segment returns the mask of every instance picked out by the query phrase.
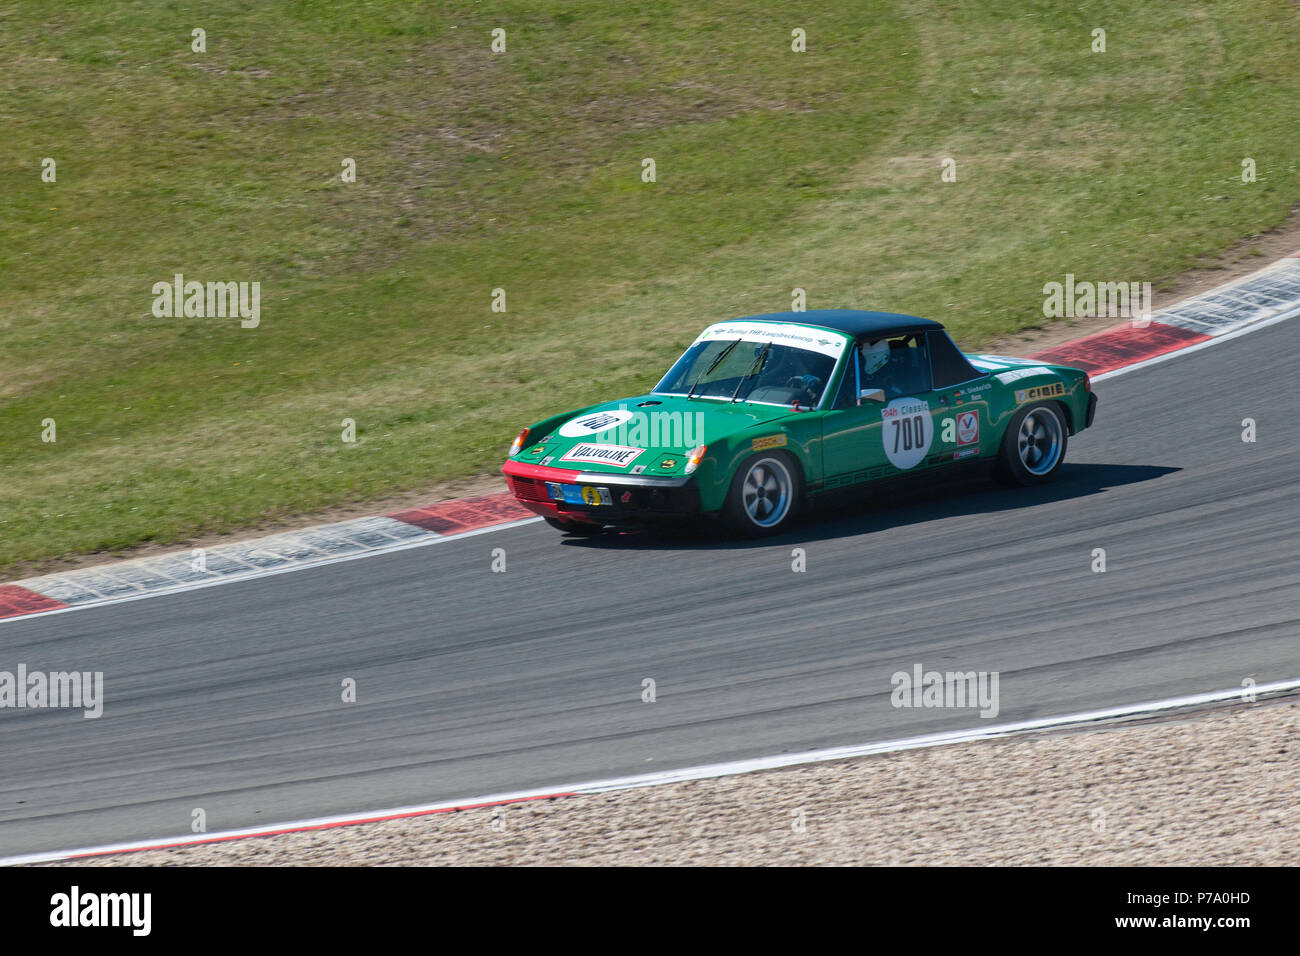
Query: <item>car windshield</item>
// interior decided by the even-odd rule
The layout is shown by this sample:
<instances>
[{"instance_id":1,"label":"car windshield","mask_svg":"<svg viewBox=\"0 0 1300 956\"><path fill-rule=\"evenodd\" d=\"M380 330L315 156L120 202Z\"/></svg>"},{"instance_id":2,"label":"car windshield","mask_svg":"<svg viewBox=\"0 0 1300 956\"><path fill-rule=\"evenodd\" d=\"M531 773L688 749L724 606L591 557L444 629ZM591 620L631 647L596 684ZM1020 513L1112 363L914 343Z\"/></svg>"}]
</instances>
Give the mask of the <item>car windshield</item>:
<instances>
[{"instance_id":1,"label":"car windshield","mask_svg":"<svg viewBox=\"0 0 1300 956\"><path fill-rule=\"evenodd\" d=\"M659 394L674 394L782 405L817 406L835 364L834 357L816 351L765 341L731 339L697 342L679 359L652 392Z\"/></svg>"}]
</instances>

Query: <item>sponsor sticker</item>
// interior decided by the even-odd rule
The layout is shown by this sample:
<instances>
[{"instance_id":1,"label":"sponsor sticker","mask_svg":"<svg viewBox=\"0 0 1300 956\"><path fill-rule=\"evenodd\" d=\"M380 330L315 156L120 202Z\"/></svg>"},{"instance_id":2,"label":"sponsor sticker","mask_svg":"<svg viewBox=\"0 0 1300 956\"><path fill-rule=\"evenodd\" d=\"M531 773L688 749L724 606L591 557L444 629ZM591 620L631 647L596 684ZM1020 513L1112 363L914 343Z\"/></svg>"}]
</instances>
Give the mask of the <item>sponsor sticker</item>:
<instances>
[{"instance_id":1,"label":"sponsor sticker","mask_svg":"<svg viewBox=\"0 0 1300 956\"><path fill-rule=\"evenodd\" d=\"M988 362L988 361L1004 364L1009 364L1022 367L1030 363L1025 358L999 355L981 354L976 358Z\"/></svg>"},{"instance_id":2,"label":"sponsor sticker","mask_svg":"<svg viewBox=\"0 0 1300 956\"><path fill-rule=\"evenodd\" d=\"M712 325L697 337L696 343L707 339L712 341L741 339L758 343L770 342L813 351L838 359L850 340L847 336L830 337L824 329L811 328L795 324L729 321Z\"/></svg>"},{"instance_id":3,"label":"sponsor sticker","mask_svg":"<svg viewBox=\"0 0 1300 956\"><path fill-rule=\"evenodd\" d=\"M1051 369L1041 366L1022 368L1002 372L994 376L1000 382L1004 384L1009 384L1022 378L1039 375L1046 375L1053 374Z\"/></svg>"},{"instance_id":4,"label":"sponsor sticker","mask_svg":"<svg viewBox=\"0 0 1300 956\"><path fill-rule=\"evenodd\" d=\"M980 393L990 390L992 387L992 383L986 382L980 385L957 390L956 395L961 396L972 397Z\"/></svg>"},{"instance_id":5,"label":"sponsor sticker","mask_svg":"<svg viewBox=\"0 0 1300 956\"><path fill-rule=\"evenodd\" d=\"M970 448L960 449L954 452L952 458L956 460L975 455L978 451L978 449L974 447L968 447Z\"/></svg>"},{"instance_id":6,"label":"sponsor sticker","mask_svg":"<svg viewBox=\"0 0 1300 956\"><path fill-rule=\"evenodd\" d=\"M786 446L787 442L787 435L783 434L762 437L753 439L752 444L752 450L757 451Z\"/></svg>"},{"instance_id":7,"label":"sponsor sticker","mask_svg":"<svg viewBox=\"0 0 1300 956\"><path fill-rule=\"evenodd\" d=\"M977 411L967 411L956 414L956 436L958 445L968 445L978 443L979 439L979 417Z\"/></svg>"},{"instance_id":8,"label":"sponsor sticker","mask_svg":"<svg viewBox=\"0 0 1300 956\"><path fill-rule=\"evenodd\" d=\"M676 464L675 459L667 458L660 461L659 468L662 470L670 470L674 468Z\"/></svg>"},{"instance_id":9,"label":"sponsor sticker","mask_svg":"<svg viewBox=\"0 0 1300 956\"><path fill-rule=\"evenodd\" d=\"M634 447L608 444L578 443L561 457L559 461L568 461L609 465L615 467L624 468L631 464L644 450Z\"/></svg>"},{"instance_id":10,"label":"sponsor sticker","mask_svg":"<svg viewBox=\"0 0 1300 956\"><path fill-rule=\"evenodd\" d=\"M1065 394L1065 387L1063 383L1059 382L1017 390L1015 394L1017 404L1041 399L1061 396Z\"/></svg>"},{"instance_id":11,"label":"sponsor sticker","mask_svg":"<svg viewBox=\"0 0 1300 956\"><path fill-rule=\"evenodd\" d=\"M560 428L559 435L566 437L584 437L606 431L626 422L634 417L634 412L627 410L609 410L585 414L568 422Z\"/></svg>"}]
</instances>

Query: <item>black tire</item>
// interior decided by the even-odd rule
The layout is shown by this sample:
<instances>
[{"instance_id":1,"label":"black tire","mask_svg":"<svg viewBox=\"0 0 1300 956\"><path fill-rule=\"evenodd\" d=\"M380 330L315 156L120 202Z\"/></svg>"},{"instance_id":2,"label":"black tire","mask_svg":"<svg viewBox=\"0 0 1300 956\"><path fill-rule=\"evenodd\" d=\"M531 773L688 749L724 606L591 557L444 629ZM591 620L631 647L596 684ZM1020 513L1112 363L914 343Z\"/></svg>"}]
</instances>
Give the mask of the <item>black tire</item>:
<instances>
[{"instance_id":1,"label":"black tire","mask_svg":"<svg viewBox=\"0 0 1300 956\"><path fill-rule=\"evenodd\" d=\"M802 503L802 478L799 467L789 454L777 451L758 453L750 456L735 471L723 511L728 524L737 533L747 537L757 537L776 534L789 528Z\"/></svg>"},{"instance_id":2,"label":"black tire","mask_svg":"<svg viewBox=\"0 0 1300 956\"><path fill-rule=\"evenodd\" d=\"M556 518L544 516L544 520L551 526L567 534L578 536L591 536L601 533L604 529L604 525L580 521L567 521Z\"/></svg>"},{"instance_id":3,"label":"black tire","mask_svg":"<svg viewBox=\"0 0 1300 956\"><path fill-rule=\"evenodd\" d=\"M1056 402L1044 402L1022 408L1014 415L1005 432L993 474L1002 483L1014 486L1029 486L1050 481L1056 476L1065 457L1068 441L1068 428L1062 408Z\"/></svg>"}]
</instances>

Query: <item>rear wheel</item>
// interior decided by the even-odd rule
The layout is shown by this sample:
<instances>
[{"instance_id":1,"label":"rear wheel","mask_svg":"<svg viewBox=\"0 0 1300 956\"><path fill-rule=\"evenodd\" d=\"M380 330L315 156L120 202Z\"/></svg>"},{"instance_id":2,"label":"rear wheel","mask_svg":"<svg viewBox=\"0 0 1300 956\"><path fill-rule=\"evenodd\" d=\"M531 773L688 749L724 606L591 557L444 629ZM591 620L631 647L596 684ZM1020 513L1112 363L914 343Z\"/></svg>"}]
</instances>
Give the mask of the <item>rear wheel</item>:
<instances>
[{"instance_id":1,"label":"rear wheel","mask_svg":"<svg viewBox=\"0 0 1300 956\"><path fill-rule=\"evenodd\" d=\"M774 534L788 527L797 511L801 493L800 475L797 467L789 457L780 453L753 455L739 467L734 475L724 510L729 523L733 529L747 536L758 536Z\"/></svg>"},{"instance_id":2,"label":"rear wheel","mask_svg":"<svg viewBox=\"0 0 1300 956\"><path fill-rule=\"evenodd\" d=\"M1054 477L1064 459L1068 437L1068 429L1059 406L1051 402L1022 408L1012 419L1004 435L995 474L1002 483L1025 486L1045 482Z\"/></svg>"},{"instance_id":3,"label":"rear wheel","mask_svg":"<svg viewBox=\"0 0 1300 956\"><path fill-rule=\"evenodd\" d=\"M581 536L589 536L601 533L604 529L603 525L594 523L578 521L568 521L547 516L543 519L551 526L570 535Z\"/></svg>"}]
</instances>

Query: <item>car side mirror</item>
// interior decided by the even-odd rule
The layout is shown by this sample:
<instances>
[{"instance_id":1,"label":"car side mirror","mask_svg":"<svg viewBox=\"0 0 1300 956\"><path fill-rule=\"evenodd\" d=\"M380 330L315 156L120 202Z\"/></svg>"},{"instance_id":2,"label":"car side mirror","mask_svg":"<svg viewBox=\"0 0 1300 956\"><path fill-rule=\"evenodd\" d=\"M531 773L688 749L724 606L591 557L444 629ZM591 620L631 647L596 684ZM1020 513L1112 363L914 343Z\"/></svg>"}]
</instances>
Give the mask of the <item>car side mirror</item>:
<instances>
[{"instance_id":1,"label":"car side mirror","mask_svg":"<svg viewBox=\"0 0 1300 956\"><path fill-rule=\"evenodd\" d=\"M879 402L883 403L885 400L885 394L884 389L862 389L859 394L859 405L869 402Z\"/></svg>"}]
</instances>

